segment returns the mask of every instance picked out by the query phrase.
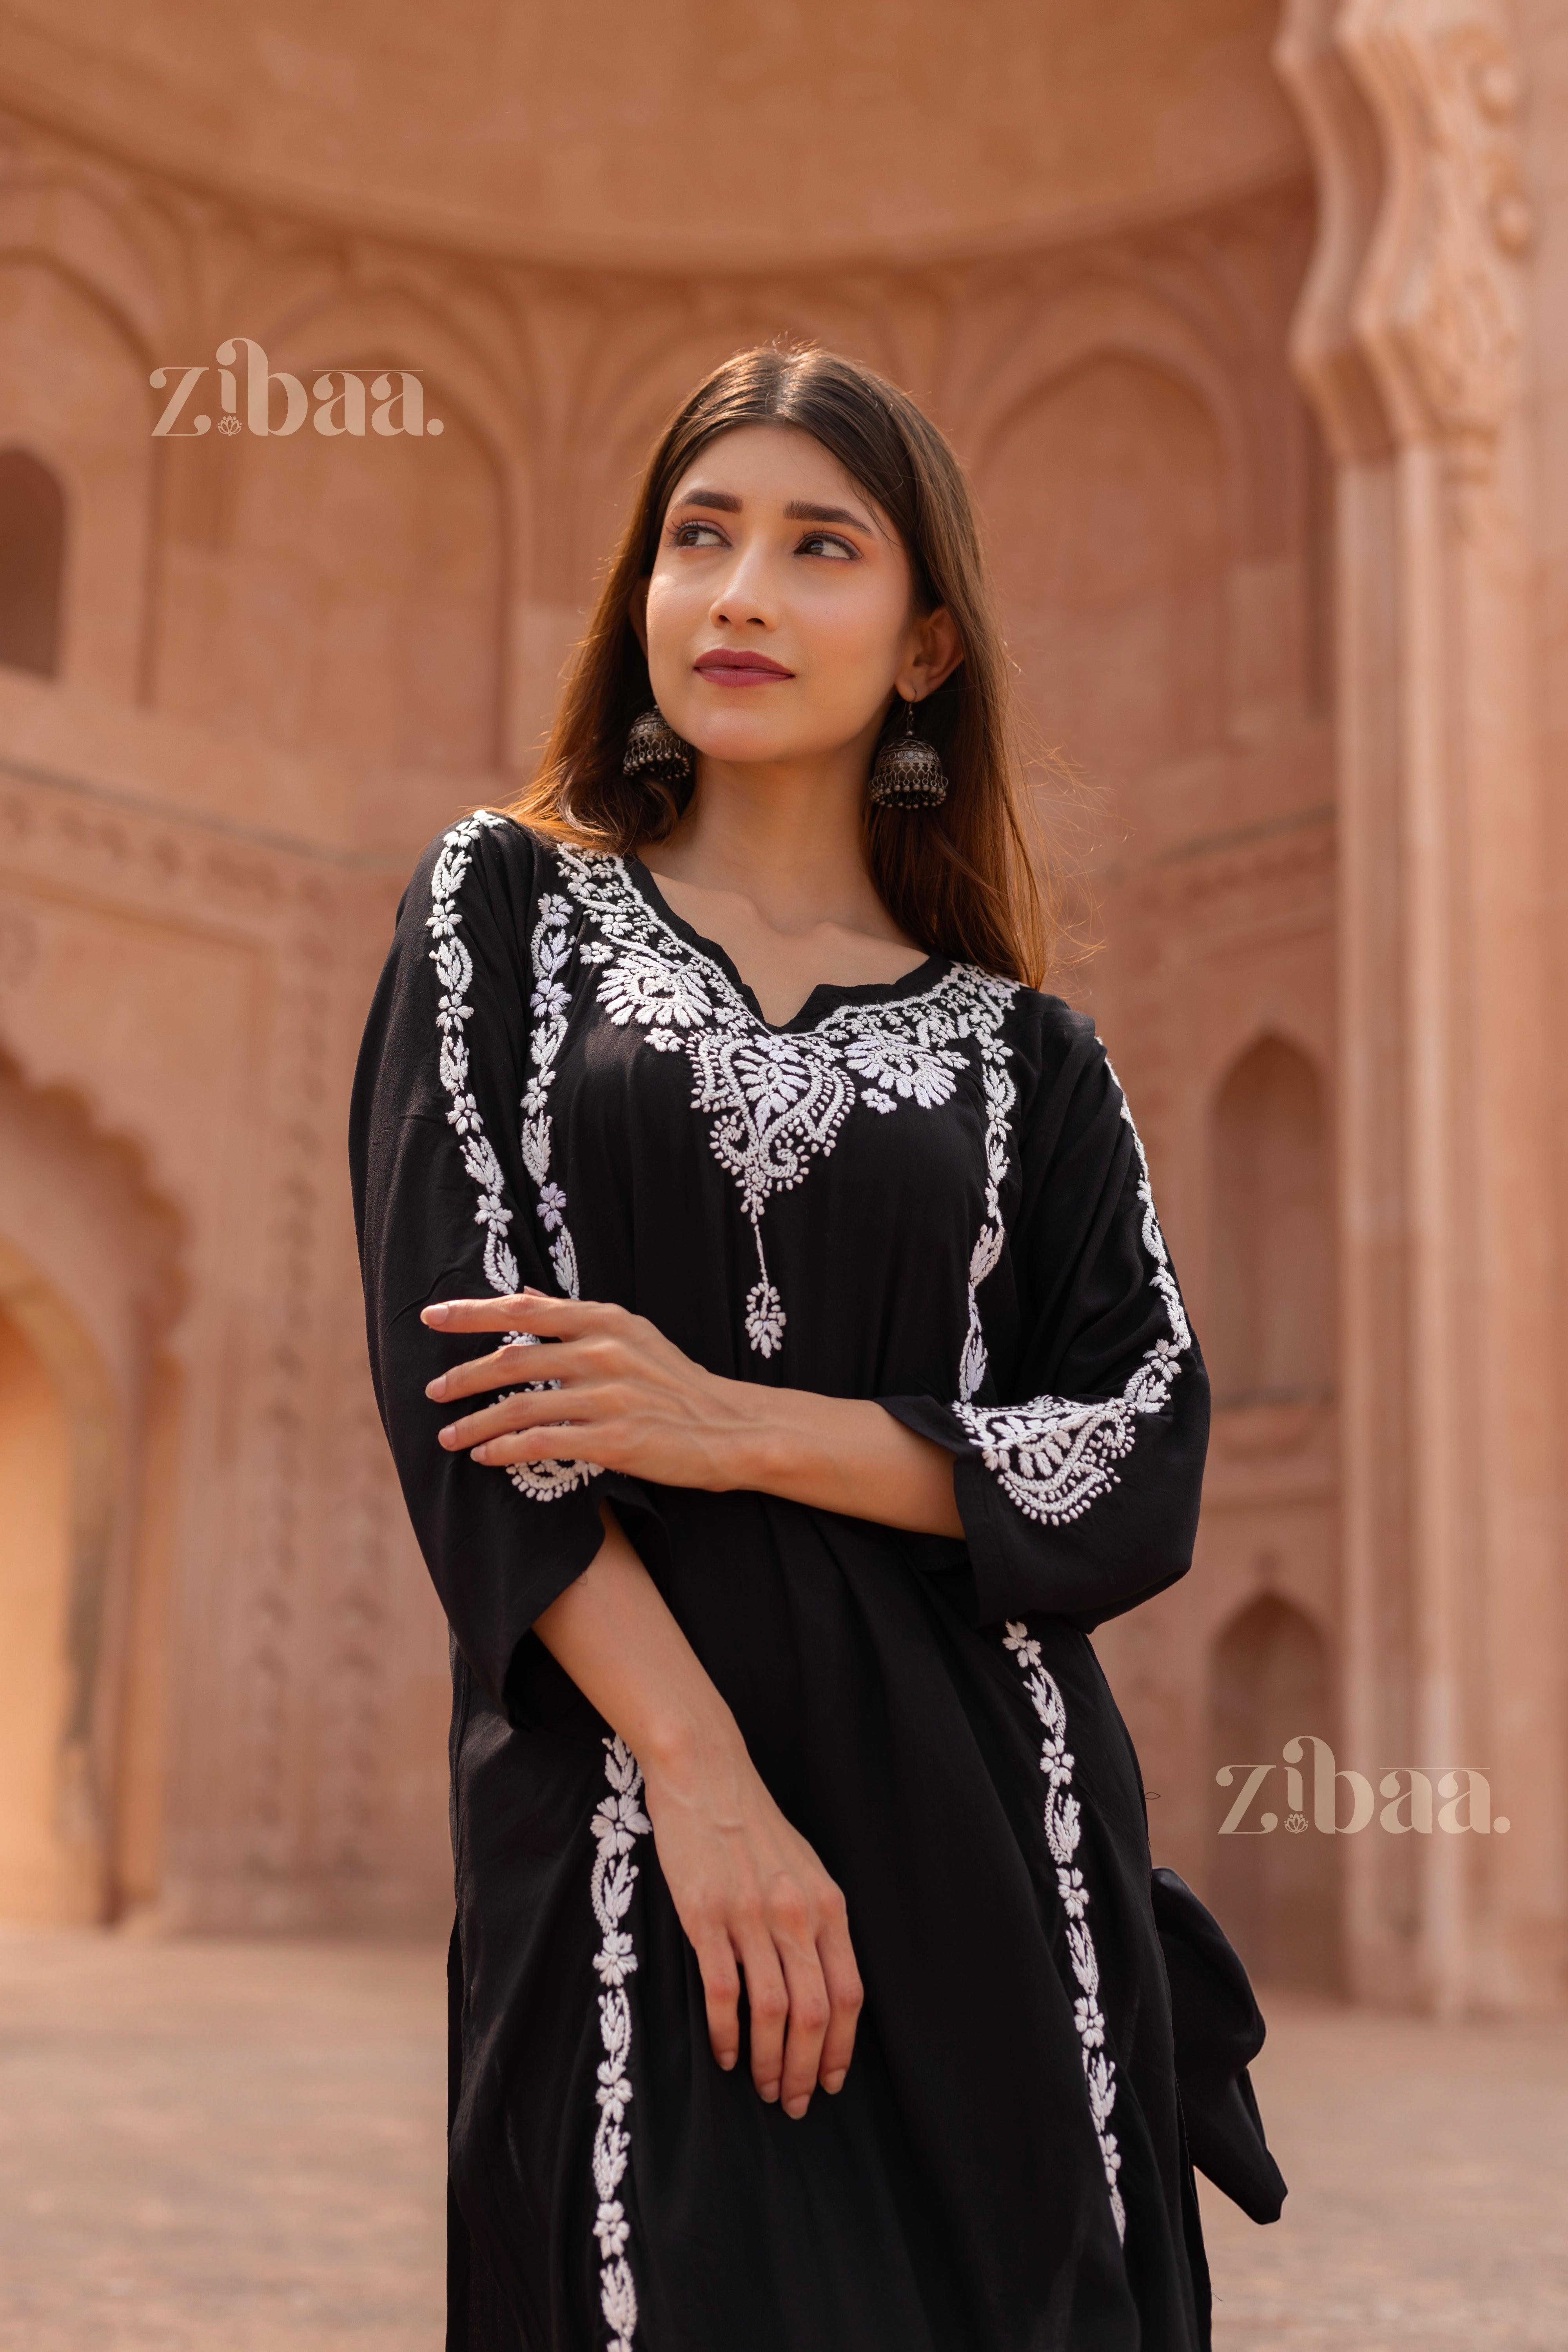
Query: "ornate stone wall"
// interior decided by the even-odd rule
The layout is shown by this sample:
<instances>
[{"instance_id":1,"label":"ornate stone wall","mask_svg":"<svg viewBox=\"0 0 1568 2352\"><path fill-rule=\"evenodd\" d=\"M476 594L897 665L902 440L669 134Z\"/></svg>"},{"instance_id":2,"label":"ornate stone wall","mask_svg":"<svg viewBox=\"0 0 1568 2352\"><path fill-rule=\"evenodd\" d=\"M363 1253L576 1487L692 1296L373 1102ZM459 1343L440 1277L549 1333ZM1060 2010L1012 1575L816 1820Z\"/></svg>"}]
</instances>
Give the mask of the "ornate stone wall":
<instances>
[{"instance_id":1,"label":"ornate stone wall","mask_svg":"<svg viewBox=\"0 0 1568 2352\"><path fill-rule=\"evenodd\" d=\"M973 470L1029 710L1080 782L1041 775L1041 826L1071 860L1093 953L1062 984L1095 1012L1131 1097L1219 1400L1198 1573L1100 1642L1144 1759L1156 1852L1224 1899L1261 1961L1375 1997L1455 2007L1552 1997L1562 1968L1557 1477L1546 1459L1552 1218L1543 879L1564 871L1542 802L1531 499L1556 425L1536 400L1528 28L1460 0L1236 0L1052 54L1037 137L959 171L1017 111L962 43L944 89L895 76L871 147L923 122L944 215L834 142L841 89L800 133L800 188L738 247L728 133L646 118L559 33L549 103L580 90L571 170L531 113L510 150L491 110L479 30L453 23L426 68L446 151L401 82L424 53L403 18L359 60L389 128L321 158L333 77L281 70L327 37L278 3L225 34L262 47L229 65L226 144L188 102L219 50L186 58L174 5L99 35L70 10L25 11L0 75L0 445L46 467L66 504L61 628L54 673L0 665L0 1037L26 1134L52 1105L80 1147L54 1239L0 1200L17 1328L36 1290L86 1325L79 1424L110 1465L73 1734L87 1835L76 1905L205 1926L399 1927L442 1910L445 1634L404 1525L366 1382L342 1147L348 1071L402 876L436 825L524 773L640 453L676 397L738 344L785 331L870 359L930 403ZM1218 1842L1228 1743L1317 1731L1356 1765L1487 1761L1519 1825L1508 1838ZM433 433L353 436L250 427L240 358L234 416L220 408L219 346L247 336L312 399L324 371L416 370ZM69 1258L109 1153L119 1174L112 1346ZM443 77L468 74L469 139L457 138ZM186 367L203 369L168 431L156 430ZM646 205L611 201L634 164Z\"/></svg>"}]
</instances>

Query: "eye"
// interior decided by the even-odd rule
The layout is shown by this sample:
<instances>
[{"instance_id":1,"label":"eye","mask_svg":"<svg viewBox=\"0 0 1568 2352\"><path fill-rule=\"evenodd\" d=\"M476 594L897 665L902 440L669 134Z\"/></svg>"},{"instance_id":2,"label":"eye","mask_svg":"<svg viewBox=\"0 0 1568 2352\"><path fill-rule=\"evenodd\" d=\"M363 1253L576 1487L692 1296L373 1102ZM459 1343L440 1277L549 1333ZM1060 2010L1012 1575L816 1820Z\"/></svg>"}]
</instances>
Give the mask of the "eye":
<instances>
[{"instance_id":1,"label":"eye","mask_svg":"<svg viewBox=\"0 0 1568 2352\"><path fill-rule=\"evenodd\" d=\"M831 533L813 532L803 539L796 551L822 556L833 561L858 560L859 551L852 543Z\"/></svg>"},{"instance_id":2,"label":"eye","mask_svg":"<svg viewBox=\"0 0 1568 2352\"><path fill-rule=\"evenodd\" d=\"M681 547L690 547L721 545L725 543L722 532L715 524L702 520L689 520L673 526L670 536L671 545Z\"/></svg>"}]
</instances>

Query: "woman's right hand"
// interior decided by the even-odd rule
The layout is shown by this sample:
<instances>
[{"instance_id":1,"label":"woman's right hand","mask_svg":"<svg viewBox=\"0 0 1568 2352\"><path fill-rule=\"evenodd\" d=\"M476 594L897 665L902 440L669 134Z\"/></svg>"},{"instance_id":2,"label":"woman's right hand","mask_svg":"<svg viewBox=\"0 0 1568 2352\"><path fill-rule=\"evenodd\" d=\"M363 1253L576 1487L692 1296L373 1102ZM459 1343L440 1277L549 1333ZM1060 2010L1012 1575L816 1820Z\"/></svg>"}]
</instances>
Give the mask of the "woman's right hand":
<instances>
[{"instance_id":1,"label":"woman's right hand","mask_svg":"<svg viewBox=\"0 0 1568 2352\"><path fill-rule=\"evenodd\" d=\"M720 1721L689 1728L668 1752L642 1759L644 1795L664 1876L702 1973L710 2043L720 2066L731 2070L740 2054L739 1992L743 1977L750 2020L750 2066L758 2093L796 2120L805 2115L816 2086L837 2094L849 2066L863 1996L842 1894L807 1842L788 1822L767 1790L733 1725Z\"/></svg>"},{"instance_id":2,"label":"woman's right hand","mask_svg":"<svg viewBox=\"0 0 1568 2352\"><path fill-rule=\"evenodd\" d=\"M602 1504L605 1540L589 1567L535 1620L535 1633L637 1759L660 1866L702 1974L711 2045L720 2066L733 2068L740 2053L739 1992L744 1978L749 2009L752 2073L760 2095L798 2120L816 2086L837 2093L849 2065L863 1994L848 1932L844 1897L808 1843L784 1818L756 1771L732 1716L607 1504Z\"/></svg>"}]
</instances>

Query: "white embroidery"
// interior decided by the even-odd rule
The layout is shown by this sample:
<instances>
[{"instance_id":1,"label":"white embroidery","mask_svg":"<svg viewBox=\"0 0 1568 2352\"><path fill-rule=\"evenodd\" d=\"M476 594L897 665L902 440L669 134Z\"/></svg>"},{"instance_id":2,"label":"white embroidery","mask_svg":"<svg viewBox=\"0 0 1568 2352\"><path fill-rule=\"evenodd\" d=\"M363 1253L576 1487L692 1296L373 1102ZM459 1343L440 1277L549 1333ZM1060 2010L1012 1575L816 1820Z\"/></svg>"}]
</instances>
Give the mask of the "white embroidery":
<instances>
[{"instance_id":1,"label":"white embroidery","mask_svg":"<svg viewBox=\"0 0 1568 2352\"><path fill-rule=\"evenodd\" d=\"M959 1387L961 1411L978 1391L987 1370L987 1355L977 1303L978 1286L998 1265L1005 1235L1000 1207L1000 1190L1007 1171L1012 1111L1017 1097L1008 1067L1009 1054L998 1022L980 1037L982 1080L987 1117L984 1139L986 1218L972 1251L968 1279L967 1329L960 1359Z\"/></svg>"},{"instance_id":2,"label":"white embroidery","mask_svg":"<svg viewBox=\"0 0 1568 2352\"><path fill-rule=\"evenodd\" d=\"M1021 1622L1007 1622L1004 1638L1005 1648L1016 1656L1031 1700L1045 1732L1039 1768L1048 1780L1044 1821L1048 1848L1057 1868L1058 1891L1066 1915L1069 1959L1079 1993L1073 2008L1092 2119L1105 2170L1110 2202L1119 2238L1125 2237L1126 2214L1118 2179L1121 2160L1116 2138L1108 2126L1116 2099L1115 2066L1105 2046L1106 2021L1100 2005L1098 1959L1089 1925L1089 1893L1081 1871L1072 1865L1080 1837L1080 1808L1071 1788L1075 1758L1067 1750L1067 1715L1059 1686L1043 1664L1039 1643Z\"/></svg>"},{"instance_id":3,"label":"white embroidery","mask_svg":"<svg viewBox=\"0 0 1568 2352\"><path fill-rule=\"evenodd\" d=\"M955 965L921 996L870 1004L840 1004L808 1031L780 1033L762 1023L721 966L681 938L640 896L622 859L560 848L556 852L565 887L598 934L579 950L584 961L601 969L597 995L613 1025L637 1024L655 1050L685 1052L693 1074L692 1107L708 1115L713 1156L736 1182L756 1247L759 1277L745 1298L744 1326L751 1349L767 1359L782 1346L787 1318L780 1292L770 1278L763 1248L763 1218L770 1198L802 1183L815 1160L830 1155L845 1118L857 1101L885 1115L905 1102L928 1110L950 1100L972 1044L978 1051L987 1108L987 1213L1001 1244L996 1193L1006 1150L993 1135L1014 1099L999 1034L1015 986L970 966Z\"/></svg>"},{"instance_id":4,"label":"white embroidery","mask_svg":"<svg viewBox=\"0 0 1568 2352\"><path fill-rule=\"evenodd\" d=\"M1077 1520L1120 1479L1117 1465L1133 1450L1140 1418L1162 1411L1183 1368L1179 1358L1191 1345L1191 1335L1154 1209L1146 1156L1123 1094L1121 1113L1131 1131L1140 1170L1138 1197L1142 1205L1142 1239L1153 1265L1152 1279L1165 1306L1172 1334L1149 1347L1119 1396L1087 1401L1045 1396L1015 1405L979 1408L967 1402L973 1390L965 1391L956 1414L980 1445L982 1459L1019 1509L1030 1519L1057 1527ZM1108 1063L1112 1084L1121 1084Z\"/></svg>"},{"instance_id":5,"label":"white embroidery","mask_svg":"<svg viewBox=\"0 0 1568 2352\"><path fill-rule=\"evenodd\" d=\"M598 2203L594 2231L601 2253L601 2306L609 2332L608 2352L631 2352L638 2317L635 2282L626 2253L630 2230L617 2192L630 2159L630 2136L625 2120L633 2094L628 2070L632 2036L632 2013L626 1983L638 1967L632 1937L623 1926L639 1870L631 1858L637 1839L652 1829L639 1801L643 1779L634 1756L618 1734L605 1739L605 1776L612 1792L599 1801L591 1823L597 1846L591 1877L591 1899L603 1940L593 1962L602 1986L598 2000L604 2057L597 2069L598 2123L594 2141L593 2171Z\"/></svg>"},{"instance_id":6,"label":"white embroidery","mask_svg":"<svg viewBox=\"0 0 1568 2352\"><path fill-rule=\"evenodd\" d=\"M575 1247L565 1220L566 1199L563 1188L550 1181L551 1133L548 1103L558 1055L566 1033L571 999L561 975L571 958L570 904L557 894L542 894L530 949L534 987L531 1001L532 1022L530 1054L534 1069L522 1097L521 1153L526 1170L538 1190L536 1212L547 1232L554 1234L550 1255L559 1281L569 1297L580 1295Z\"/></svg>"},{"instance_id":7,"label":"white embroidery","mask_svg":"<svg viewBox=\"0 0 1568 2352\"><path fill-rule=\"evenodd\" d=\"M470 1064L465 1032L474 1008L468 1001L475 968L461 934L458 896L471 862L472 845L482 831L508 822L491 811L479 811L447 832L431 877L432 910L426 921L434 941L430 953L440 986L437 1020L440 1038L439 1076L449 1104L447 1118L459 1139L464 1167L480 1193L476 1220L485 1230L484 1273L491 1289L502 1297L518 1292L521 1274L507 1234L514 1213L504 1202L504 1175L467 1081ZM539 1159L538 1182L549 1167L549 1123L542 1111L553 1062L565 1029L566 996L556 977L560 963L552 946L541 961L541 940L564 926L569 912L563 900L542 901L534 942L536 1028L532 1050L541 1091L533 1147ZM517 1489L533 1500L554 1500L596 1475L594 1464L565 1461L508 1465L507 1474ZM540 1214L558 1230L552 1256L564 1288L576 1295L574 1252L563 1221L564 1195L553 1187L548 1213L542 1195ZM531 1174L535 1171L526 1124L522 1149ZM534 1335L512 1333L508 1339L531 1341ZM552 904L560 916L543 911Z\"/></svg>"}]
</instances>

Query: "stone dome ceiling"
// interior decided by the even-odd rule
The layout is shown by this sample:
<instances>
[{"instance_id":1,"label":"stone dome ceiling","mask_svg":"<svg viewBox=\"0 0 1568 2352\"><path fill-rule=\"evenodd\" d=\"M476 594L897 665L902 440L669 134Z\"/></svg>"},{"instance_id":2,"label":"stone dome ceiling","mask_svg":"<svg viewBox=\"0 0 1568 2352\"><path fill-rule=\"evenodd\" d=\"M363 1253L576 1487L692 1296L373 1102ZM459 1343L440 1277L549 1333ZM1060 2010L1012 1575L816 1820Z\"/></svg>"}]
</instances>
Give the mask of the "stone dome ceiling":
<instances>
[{"instance_id":1,"label":"stone dome ceiling","mask_svg":"<svg viewBox=\"0 0 1568 2352\"><path fill-rule=\"evenodd\" d=\"M257 0L241 11L176 0L106 12L95 0L13 0L0 85L16 102L211 186L440 241L545 258L662 265L965 250L1047 237L1065 217L1120 219L1273 178L1303 163L1301 139L1268 64L1272 0L1110 0L1091 11L1066 0L973 0L962 10L897 0L771 0L742 14L717 0L668 0L650 9L615 0L446 0L438 11L396 0Z\"/></svg>"}]
</instances>

